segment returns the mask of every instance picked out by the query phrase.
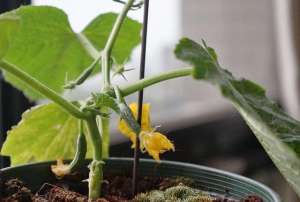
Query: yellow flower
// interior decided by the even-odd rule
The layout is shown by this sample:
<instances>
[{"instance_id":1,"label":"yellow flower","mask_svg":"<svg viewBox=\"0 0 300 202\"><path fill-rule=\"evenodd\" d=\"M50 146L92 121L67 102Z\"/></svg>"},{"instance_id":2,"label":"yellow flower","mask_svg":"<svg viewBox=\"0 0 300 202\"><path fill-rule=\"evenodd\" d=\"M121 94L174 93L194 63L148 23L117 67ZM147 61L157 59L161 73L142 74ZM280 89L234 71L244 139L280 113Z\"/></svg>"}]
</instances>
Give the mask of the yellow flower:
<instances>
[{"instance_id":1,"label":"yellow flower","mask_svg":"<svg viewBox=\"0 0 300 202\"><path fill-rule=\"evenodd\" d=\"M58 179L62 178L66 175L70 174L71 172L70 168L68 164L64 164L62 159L58 159L57 161L57 165L51 165L51 171L55 174Z\"/></svg>"},{"instance_id":2,"label":"yellow flower","mask_svg":"<svg viewBox=\"0 0 300 202\"><path fill-rule=\"evenodd\" d=\"M142 131L140 135L141 141L141 148L142 152L143 152L147 151L156 161L160 161L159 154L165 153L163 152L170 150L174 151L175 150L174 146L168 138L162 134L158 132L148 132Z\"/></svg>"},{"instance_id":3,"label":"yellow flower","mask_svg":"<svg viewBox=\"0 0 300 202\"><path fill-rule=\"evenodd\" d=\"M167 137L160 133L155 131L155 130L156 129L151 127L150 115L150 104L143 104L142 111L142 115L141 132L139 136L140 138L140 148L142 152L148 152L150 156L152 156L155 160L159 161L160 160L159 155L169 150L170 150L174 151L175 149L173 144ZM136 147L135 146L136 135L132 130L127 124L125 120L120 120L119 125L119 129L121 133L130 139L133 144L132 143L132 148ZM133 103L129 105L129 106L135 118L137 120L138 106L136 103Z\"/></svg>"}]
</instances>

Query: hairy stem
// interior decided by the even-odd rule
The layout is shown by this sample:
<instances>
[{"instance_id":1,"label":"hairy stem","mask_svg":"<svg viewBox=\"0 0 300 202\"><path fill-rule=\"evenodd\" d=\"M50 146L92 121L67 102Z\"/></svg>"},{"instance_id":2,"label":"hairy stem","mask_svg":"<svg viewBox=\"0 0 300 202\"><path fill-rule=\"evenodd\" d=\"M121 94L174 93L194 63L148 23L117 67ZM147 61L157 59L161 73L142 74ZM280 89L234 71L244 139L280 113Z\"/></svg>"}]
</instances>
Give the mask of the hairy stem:
<instances>
[{"instance_id":1,"label":"hairy stem","mask_svg":"<svg viewBox=\"0 0 300 202\"><path fill-rule=\"evenodd\" d=\"M98 160L102 160L102 138L97 125L96 118L95 116L91 116L91 118L89 118L86 120L90 137L91 141L92 141L93 155L93 159Z\"/></svg>"},{"instance_id":2,"label":"hairy stem","mask_svg":"<svg viewBox=\"0 0 300 202\"><path fill-rule=\"evenodd\" d=\"M76 118L82 119L86 119L87 115L83 112L79 110L79 108L70 102L66 100L54 91L43 84L31 76L14 65L4 60L0 60L0 68L1 68L6 71L13 75L28 85L33 89L40 93L42 95L46 97L63 108Z\"/></svg>"},{"instance_id":3,"label":"hairy stem","mask_svg":"<svg viewBox=\"0 0 300 202\"><path fill-rule=\"evenodd\" d=\"M122 25L127 15L127 14L134 2L134 0L128 0L128 1L125 5L120 13L117 18L108 39L104 49L103 49L101 57L102 61L103 84L103 88L102 91L104 92L109 89L111 84L110 79L111 53L116 40L119 33ZM110 136L109 125L110 121L109 118L101 117L100 120L100 129L103 139L102 145L103 151L103 158L108 158L109 156L109 148L110 140L109 136ZM109 109L105 107L101 109L101 112L105 113L109 112Z\"/></svg>"},{"instance_id":4,"label":"hairy stem","mask_svg":"<svg viewBox=\"0 0 300 202\"><path fill-rule=\"evenodd\" d=\"M102 140L101 135L99 132L96 120L96 116L92 116L92 117L86 120L90 137L92 143L93 153L93 160L90 165L89 182L89 199L92 200L96 199L100 197L101 191L101 186L103 179L103 171L102 150Z\"/></svg>"},{"instance_id":5,"label":"hairy stem","mask_svg":"<svg viewBox=\"0 0 300 202\"><path fill-rule=\"evenodd\" d=\"M102 62L103 80L103 84L104 89L106 89L110 87L110 59L112 50L118 35L120 31L122 25L127 15L127 14L134 2L134 0L128 0L127 2L118 16L111 32L108 39L104 49L103 48L102 55Z\"/></svg>"},{"instance_id":6,"label":"hairy stem","mask_svg":"<svg viewBox=\"0 0 300 202\"><path fill-rule=\"evenodd\" d=\"M99 121L100 127L100 132L102 136L103 141L102 144L102 154L104 159L107 159L109 156L110 137L110 127L109 129L110 122L110 118L108 117L100 117L100 123ZM105 107L102 107L100 111L103 113L108 114L109 112L109 108Z\"/></svg>"},{"instance_id":7,"label":"hairy stem","mask_svg":"<svg viewBox=\"0 0 300 202\"><path fill-rule=\"evenodd\" d=\"M176 78L181 77L190 76L192 73L193 69L191 68L182 68L184 69L180 69L167 72L153 76L140 80L134 83L121 88L120 89L122 96L127 96L136 92L140 90L155 84L160 82Z\"/></svg>"},{"instance_id":8,"label":"hairy stem","mask_svg":"<svg viewBox=\"0 0 300 202\"><path fill-rule=\"evenodd\" d=\"M117 18L108 39L104 49L103 50L101 56L102 71L103 77L103 87L102 91L105 92L110 89L111 83L110 79L111 57L111 53L116 40L119 33L122 25L127 15L127 14L134 2L134 0L128 0L128 1L125 5L120 13ZM109 118L101 117L100 120L100 128L103 139L102 145L103 151L103 158L108 158L109 156L110 135L109 126L110 120ZM105 107L100 110L104 113L109 112L108 108Z\"/></svg>"}]
</instances>

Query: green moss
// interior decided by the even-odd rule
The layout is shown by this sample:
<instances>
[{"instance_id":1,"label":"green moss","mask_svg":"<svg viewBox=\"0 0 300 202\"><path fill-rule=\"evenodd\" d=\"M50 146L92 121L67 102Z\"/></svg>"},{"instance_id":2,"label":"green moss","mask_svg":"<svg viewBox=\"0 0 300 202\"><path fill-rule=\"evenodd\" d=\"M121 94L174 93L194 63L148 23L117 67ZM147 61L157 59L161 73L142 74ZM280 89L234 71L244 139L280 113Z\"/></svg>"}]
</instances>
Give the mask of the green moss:
<instances>
[{"instance_id":1,"label":"green moss","mask_svg":"<svg viewBox=\"0 0 300 202\"><path fill-rule=\"evenodd\" d=\"M208 195L207 193L181 184L167 189L164 191L159 191L157 190L146 193L138 194L140 195L136 196L133 202L212 202L213 198Z\"/></svg>"}]
</instances>

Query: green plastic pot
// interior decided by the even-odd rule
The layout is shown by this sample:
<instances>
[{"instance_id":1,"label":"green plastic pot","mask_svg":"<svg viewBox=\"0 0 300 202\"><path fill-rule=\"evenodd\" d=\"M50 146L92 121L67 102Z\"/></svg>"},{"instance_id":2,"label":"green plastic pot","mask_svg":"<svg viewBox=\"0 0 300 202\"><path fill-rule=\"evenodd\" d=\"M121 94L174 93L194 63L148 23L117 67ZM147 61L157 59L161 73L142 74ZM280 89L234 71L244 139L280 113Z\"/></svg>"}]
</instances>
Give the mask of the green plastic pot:
<instances>
[{"instance_id":1,"label":"green plastic pot","mask_svg":"<svg viewBox=\"0 0 300 202\"><path fill-rule=\"evenodd\" d=\"M245 177L227 172L203 166L179 162L163 161L159 164L152 160L141 159L139 170L141 175L150 176L182 176L191 178L195 181L197 188L204 190L229 196L240 199L248 195L256 195L261 197L264 202L281 202L279 196L273 191L271 189L260 183ZM55 181L55 177L51 172L49 168L55 162L44 162L42 163L28 164L20 166L7 168L2 170L2 176L4 179L17 178L23 181L33 190L37 190L45 181L50 183ZM104 172L119 175L117 174L131 173L132 163L132 159L126 158L111 158L105 162ZM86 168L83 172L87 172ZM88 164L87 160L86 164Z\"/></svg>"}]
</instances>

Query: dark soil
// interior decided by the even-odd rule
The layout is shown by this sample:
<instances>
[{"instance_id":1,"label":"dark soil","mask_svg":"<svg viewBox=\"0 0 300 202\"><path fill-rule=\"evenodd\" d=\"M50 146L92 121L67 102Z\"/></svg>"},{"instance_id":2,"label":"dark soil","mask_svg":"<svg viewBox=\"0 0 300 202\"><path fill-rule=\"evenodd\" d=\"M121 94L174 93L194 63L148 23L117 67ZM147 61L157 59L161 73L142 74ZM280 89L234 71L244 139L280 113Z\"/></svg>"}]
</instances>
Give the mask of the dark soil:
<instances>
[{"instance_id":1,"label":"dark soil","mask_svg":"<svg viewBox=\"0 0 300 202\"><path fill-rule=\"evenodd\" d=\"M32 192L24 185L24 183L18 180L10 180L4 184L4 195L9 196L5 201L12 202L16 201L29 202L33 200L31 200L32 196Z\"/></svg>"},{"instance_id":2,"label":"dark soil","mask_svg":"<svg viewBox=\"0 0 300 202\"><path fill-rule=\"evenodd\" d=\"M77 175L64 180L60 180L53 184L44 184L38 192L34 193L26 187L24 183L16 179L13 179L5 182L3 193L4 198L0 198L0 202L88 202L87 193L87 183L80 180ZM131 197L131 178L124 176L110 176L105 179L102 188L103 197L93 202L130 202ZM193 181L185 178L163 178L145 177L139 180L139 193L148 192L152 190L163 190L181 184L192 187ZM215 197L215 200L210 202L263 202L263 200L256 196L249 196L245 199L241 200L235 200L220 196ZM194 202L202 202L198 200Z\"/></svg>"}]
</instances>

